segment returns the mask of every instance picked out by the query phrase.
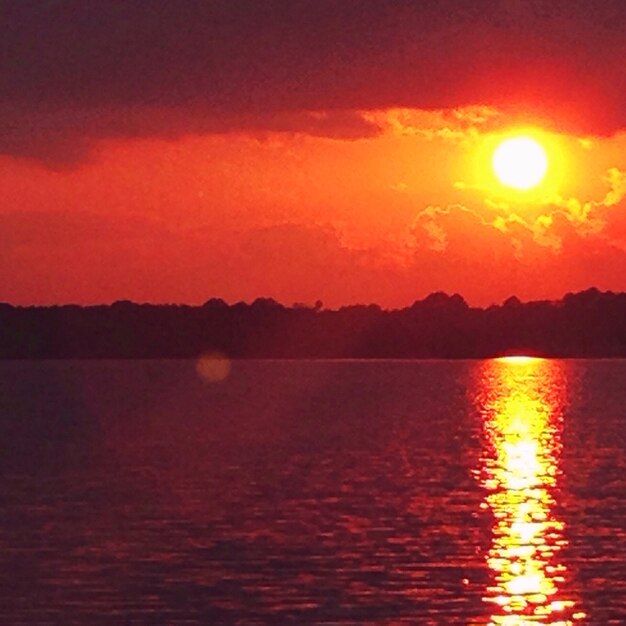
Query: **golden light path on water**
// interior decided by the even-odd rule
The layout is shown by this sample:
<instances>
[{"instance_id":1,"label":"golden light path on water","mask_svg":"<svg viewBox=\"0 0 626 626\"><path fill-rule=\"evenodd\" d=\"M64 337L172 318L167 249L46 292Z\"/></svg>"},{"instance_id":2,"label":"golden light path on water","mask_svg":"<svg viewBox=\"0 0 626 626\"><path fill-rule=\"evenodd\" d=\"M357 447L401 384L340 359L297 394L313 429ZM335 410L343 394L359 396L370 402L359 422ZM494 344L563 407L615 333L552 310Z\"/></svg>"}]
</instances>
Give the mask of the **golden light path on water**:
<instances>
[{"instance_id":1,"label":"golden light path on water","mask_svg":"<svg viewBox=\"0 0 626 626\"><path fill-rule=\"evenodd\" d=\"M562 362L524 357L509 357L486 362L482 371L477 398L483 418L484 445L478 477L487 494L482 506L493 513L492 542L487 558L492 580L483 599L490 606L491 624L506 625L542 624L559 625L572 624L587 617L563 591L566 569L559 554L567 543L563 524L554 511L558 489L563 406L565 401L566 378Z\"/></svg>"}]
</instances>

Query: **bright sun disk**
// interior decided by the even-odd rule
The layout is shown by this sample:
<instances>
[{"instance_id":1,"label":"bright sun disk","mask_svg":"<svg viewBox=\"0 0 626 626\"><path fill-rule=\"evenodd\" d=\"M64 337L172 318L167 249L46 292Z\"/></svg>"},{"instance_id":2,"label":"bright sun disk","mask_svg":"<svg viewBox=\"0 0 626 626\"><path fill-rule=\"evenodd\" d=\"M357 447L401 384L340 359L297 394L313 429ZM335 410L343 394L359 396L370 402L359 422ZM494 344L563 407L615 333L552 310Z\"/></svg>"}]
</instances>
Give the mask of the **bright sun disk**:
<instances>
[{"instance_id":1,"label":"bright sun disk","mask_svg":"<svg viewBox=\"0 0 626 626\"><path fill-rule=\"evenodd\" d=\"M519 136L503 140L494 151L492 163L494 171L499 181L504 185L520 190L528 190L538 185L544 177L548 168L548 161L546 153L542 146L533 138L526 136Z\"/></svg>"}]
</instances>

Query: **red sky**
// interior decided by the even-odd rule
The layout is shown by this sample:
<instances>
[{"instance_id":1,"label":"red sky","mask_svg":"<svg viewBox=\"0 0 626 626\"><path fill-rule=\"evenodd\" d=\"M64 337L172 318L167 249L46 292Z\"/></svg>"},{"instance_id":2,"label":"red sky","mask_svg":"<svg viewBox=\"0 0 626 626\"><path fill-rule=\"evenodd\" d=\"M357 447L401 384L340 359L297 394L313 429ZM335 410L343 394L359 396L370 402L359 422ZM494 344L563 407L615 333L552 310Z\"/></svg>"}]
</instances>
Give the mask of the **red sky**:
<instances>
[{"instance_id":1,"label":"red sky","mask_svg":"<svg viewBox=\"0 0 626 626\"><path fill-rule=\"evenodd\" d=\"M21 304L110 302L116 300L201 303L213 295L233 301L267 295L286 303L323 301L328 307L360 301L400 307L435 290L462 293L470 303L484 305L516 294L523 299L553 298L594 285L603 289L626 290L626 4L620 1L541 0L417 2L332 1L202 2L48 3L23 1L4 3L0 29L5 52L0 57L0 189L0 300ZM527 194L508 192L494 181L488 161L494 141L516 129L536 133L551 162L545 185Z\"/></svg>"}]
</instances>

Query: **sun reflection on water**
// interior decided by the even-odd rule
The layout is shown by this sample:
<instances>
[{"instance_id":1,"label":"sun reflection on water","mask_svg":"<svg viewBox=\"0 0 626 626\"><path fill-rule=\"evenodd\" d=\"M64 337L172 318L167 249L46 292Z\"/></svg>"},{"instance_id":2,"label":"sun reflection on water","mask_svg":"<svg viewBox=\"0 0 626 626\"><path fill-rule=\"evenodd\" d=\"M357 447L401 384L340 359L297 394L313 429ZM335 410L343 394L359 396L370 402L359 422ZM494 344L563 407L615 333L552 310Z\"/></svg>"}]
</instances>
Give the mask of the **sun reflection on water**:
<instances>
[{"instance_id":1,"label":"sun reflection on water","mask_svg":"<svg viewBox=\"0 0 626 626\"><path fill-rule=\"evenodd\" d=\"M565 373L561 363L531 357L509 358L488 361L481 373L478 400L484 420L485 443L478 476L487 493L482 506L493 513L492 542L486 559L493 579L483 599L491 608L491 624L514 625L533 624L570 625L586 616L562 590L567 570L558 555L566 543L563 524L554 511L556 503L561 445L562 411L566 387Z\"/></svg>"}]
</instances>

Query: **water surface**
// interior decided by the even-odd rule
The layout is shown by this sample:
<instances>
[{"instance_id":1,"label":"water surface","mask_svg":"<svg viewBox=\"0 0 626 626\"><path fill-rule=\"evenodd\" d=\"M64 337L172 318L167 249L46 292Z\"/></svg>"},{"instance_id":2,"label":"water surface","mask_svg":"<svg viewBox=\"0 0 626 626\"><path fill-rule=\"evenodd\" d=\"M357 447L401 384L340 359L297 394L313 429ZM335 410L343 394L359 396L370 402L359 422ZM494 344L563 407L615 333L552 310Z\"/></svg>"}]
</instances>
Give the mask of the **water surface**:
<instances>
[{"instance_id":1,"label":"water surface","mask_svg":"<svg viewBox=\"0 0 626 626\"><path fill-rule=\"evenodd\" d=\"M498 361L409 361L332 362L237 361L210 382L193 361L0 362L0 622L8 624L612 624L626 623L626 361Z\"/></svg>"}]
</instances>

